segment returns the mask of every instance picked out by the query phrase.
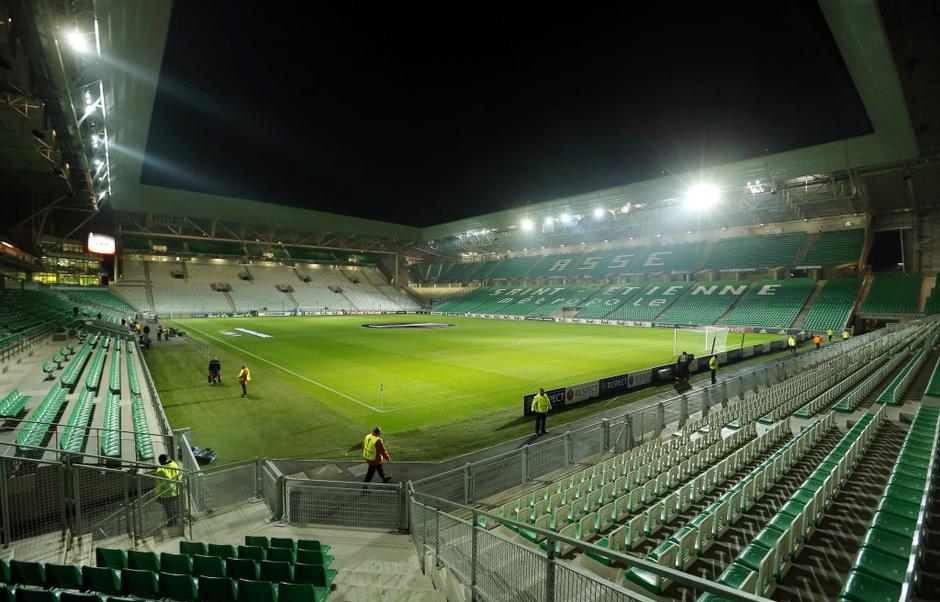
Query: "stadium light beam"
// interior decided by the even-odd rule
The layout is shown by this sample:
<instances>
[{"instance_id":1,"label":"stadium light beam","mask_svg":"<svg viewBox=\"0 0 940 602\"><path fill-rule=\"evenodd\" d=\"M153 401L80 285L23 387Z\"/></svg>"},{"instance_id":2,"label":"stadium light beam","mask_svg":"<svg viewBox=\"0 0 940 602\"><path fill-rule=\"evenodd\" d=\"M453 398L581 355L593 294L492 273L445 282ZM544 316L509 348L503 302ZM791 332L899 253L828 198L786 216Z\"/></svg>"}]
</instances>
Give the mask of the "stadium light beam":
<instances>
[{"instance_id":1,"label":"stadium light beam","mask_svg":"<svg viewBox=\"0 0 940 602\"><path fill-rule=\"evenodd\" d=\"M521 228L523 232L529 232L533 229L534 225L533 220L526 218L521 221Z\"/></svg>"},{"instance_id":2,"label":"stadium light beam","mask_svg":"<svg viewBox=\"0 0 940 602\"><path fill-rule=\"evenodd\" d=\"M685 197L685 203L687 207L699 211L703 211L709 209L717 203L719 199L719 190L714 184L704 183L698 183L687 190Z\"/></svg>"},{"instance_id":3,"label":"stadium light beam","mask_svg":"<svg viewBox=\"0 0 940 602\"><path fill-rule=\"evenodd\" d=\"M72 29L67 31L64 36L65 40L72 49L81 54L87 53L90 49L89 43L86 37L76 29Z\"/></svg>"},{"instance_id":4,"label":"stadium light beam","mask_svg":"<svg viewBox=\"0 0 940 602\"><path fill-rule=\"evenodd\" d=\"M599 207L594 210L594 218L598 220L603 218L605 213L605 209Z\"/></svg>"},{"instance_id":5,"label":"stadium light beam","mask_svg":"<svg viewBox=\"0 0 940 602\"><path fill-rule=\"evenodd\" d=\"M570 214L566 213L564 213L560 216L560 220L563 224L567 225L571 222L571 218Z\"/></svg>"},{"instance_id":6,"label":"stadium light beam","mask_svg":"<svg viewBox=\"0 0 940 602\"><path fill-rule=\"evenodd\" d=\"M544 221L544 225L547 226L549 226L553 224L554 220L550 217L546 217Z\"/></svg>"}]
</instances>

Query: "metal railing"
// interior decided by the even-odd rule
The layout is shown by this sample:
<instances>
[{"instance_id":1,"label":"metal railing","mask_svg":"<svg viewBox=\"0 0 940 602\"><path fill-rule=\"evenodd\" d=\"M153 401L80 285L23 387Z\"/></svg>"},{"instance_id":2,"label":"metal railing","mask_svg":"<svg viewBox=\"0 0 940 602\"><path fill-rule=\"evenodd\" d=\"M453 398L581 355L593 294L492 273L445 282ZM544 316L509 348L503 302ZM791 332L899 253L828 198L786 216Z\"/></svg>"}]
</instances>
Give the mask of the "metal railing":
<instances>
[{"instance_id":1,"label":"metal railing","mask_svg":"<svg viewBox=\"0 0 940 602\"><path fill-rule=\"evenodd\" d=\"M653 599L589 572L558 556L557 551L561 548L604 555L621 567L641 569L693 589L698 594L707 592L734 602L751 602L767 600L640 557L615 551L551 531L505 519L486 511L415 491L409 491L409 511L412 540L425 572L428 554L438 566L446 568L469 588L472 599L485 601L546 600L563 600L575 602L601 600L615 600L647 602ZM484 517L487 523L499 522L532 532L546 544L536 548L519 544L481 526Z\"/></svg>"},{"instance_id":2,"label":"metal railing","mask_svg":"<svg viewBox=\"0 0 940 602\"><path fill-rule=\"evenodd\" d=\"M406 527L401 484L370 483L283 478L283 497L285 520L289 523L312 523L316 524L391 530L402 530Z\"/></svg>"},{"instance_id":3,"label":"metal railing","mask_svg":"<svg viewBox=\"0 0 940 602\"><path fill-rule=\"evenodd\" d=\"M50 337L56 326L55 324L44 324L13 335L0 339L0 362L4 362L12 358L25 350L30 349L44 342L46 338Z\"/></svg>"}]
</instances>

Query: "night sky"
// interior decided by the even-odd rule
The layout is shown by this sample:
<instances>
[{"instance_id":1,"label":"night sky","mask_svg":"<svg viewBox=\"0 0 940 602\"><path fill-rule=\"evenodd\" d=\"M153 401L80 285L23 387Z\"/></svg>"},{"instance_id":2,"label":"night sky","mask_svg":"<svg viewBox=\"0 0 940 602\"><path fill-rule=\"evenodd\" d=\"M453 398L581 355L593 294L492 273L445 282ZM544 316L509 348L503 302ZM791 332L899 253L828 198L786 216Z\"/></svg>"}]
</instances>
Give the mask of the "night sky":
<instances>
[{"instance_id":1,"label":"night sky","mask_svg":"<svg viewBox=\"0 0 940 602\"><path fill-rule=\"evenodd\" d=\"M244 3L205 1L175 2L148 144L144 183L271 202L423 226L619 185L652 177L869 133L871 126L815 0L773 2L772 14L760 14L753 3L568 3L563 5L502 3Z\"/></svg>"}]
</instances>

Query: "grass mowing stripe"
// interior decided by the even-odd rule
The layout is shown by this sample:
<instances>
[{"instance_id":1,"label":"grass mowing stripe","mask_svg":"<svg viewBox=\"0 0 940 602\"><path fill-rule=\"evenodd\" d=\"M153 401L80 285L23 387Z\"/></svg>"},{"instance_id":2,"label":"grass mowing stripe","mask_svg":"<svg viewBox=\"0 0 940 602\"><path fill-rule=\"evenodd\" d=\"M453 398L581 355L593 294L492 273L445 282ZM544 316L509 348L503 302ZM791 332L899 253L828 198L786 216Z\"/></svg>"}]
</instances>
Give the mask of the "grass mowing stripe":
<instances>
[{"instance_id":1,"label":"grass mowing stripe","mask_svg":"<svg viewBox=\"0 0 940 602\"><path fill-rule=\"evenodd\" d=\"M362 406L379 413L383 413L384 411L354 398L346 394L291 370L287 368L223 340L202 331L188 324L187 328L194 330L206 337L228 346L257 359L294 376L354 402Z\"/></svg>"}]
</instances>

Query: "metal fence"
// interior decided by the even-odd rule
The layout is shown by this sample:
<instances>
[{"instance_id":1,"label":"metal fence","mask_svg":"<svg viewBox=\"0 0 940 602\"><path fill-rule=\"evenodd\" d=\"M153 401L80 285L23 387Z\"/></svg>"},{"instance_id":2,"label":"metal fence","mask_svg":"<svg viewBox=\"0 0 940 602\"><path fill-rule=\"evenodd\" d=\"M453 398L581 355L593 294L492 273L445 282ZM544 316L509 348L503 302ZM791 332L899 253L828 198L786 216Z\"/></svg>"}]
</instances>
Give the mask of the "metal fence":
<instances>
[{"instance_id":1,"label":"metal fence","mask_svg":"<svg viewBox=\"0 0 940 602\"><path fill-rule=\"evenodd\" d=\"M401 484L367 483L284 478L284 497L285 519L287 523L306 523L392 530L405 529Z\"/></svg>"},{"instance_id":2,"label":"metal fence","mask_svg":"<svg viewBox=\"0 0 940 602\"><path fill-rule=\"evenodd\" d=\"M735 602L767 602L764 598L712 582L700 577L638 557L614 551L526 524L514 523L514 527L529 529L544 539L546 545L538 547L522 545L482 526L481 518L486 517L488 522L500 519L496 516L471 507L410 490L409 513L411 520L411 537L425 572L432 568L427 563L432 560L435 567L447 569L469 589L473 599L488 602L506 602L519 600L581 602L609 601L626 602L653 602L651 598L618 585L556 556L556 550L561 546L585 552L589 551L606 555L621 565L645 570L673 580L699 593L707 592Z\"/></svg>"},{"instance_id":3,"label":"metal fence","mask_svg":"<svg viewBox=\"0 0 940 602\"><path fill-rule=\"evenodd\" d=\"M151 474L156 467L151 465L139 465L133 470L112 469L99 465L54 461L17 457L0 457L0 506L2 513L0 540L4 544L36 538L53 533L68 533L73 537L91 534L96 539L125 535L136 541L165 529L169 535L182 535L188 512L188 480L185 474L178 483Z\"/></svg>"}]
</instances>

